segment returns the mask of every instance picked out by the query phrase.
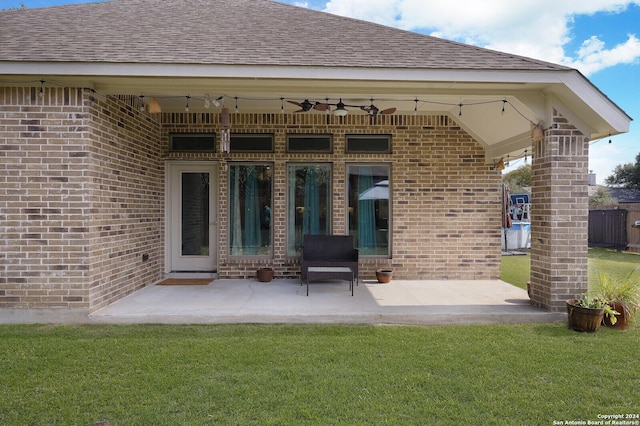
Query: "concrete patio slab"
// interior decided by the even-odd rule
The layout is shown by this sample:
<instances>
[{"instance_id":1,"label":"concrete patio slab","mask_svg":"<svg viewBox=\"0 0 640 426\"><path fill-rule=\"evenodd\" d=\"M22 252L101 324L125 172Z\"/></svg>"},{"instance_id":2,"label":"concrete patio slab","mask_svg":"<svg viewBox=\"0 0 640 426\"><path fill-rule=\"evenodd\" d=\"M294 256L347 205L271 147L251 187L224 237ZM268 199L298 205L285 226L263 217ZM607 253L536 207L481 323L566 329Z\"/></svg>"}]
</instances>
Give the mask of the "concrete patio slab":
<instances>
[{"instance_id":1,"label":"concrete patio slab","mask_svg":"<svg viewBox=\"0 0 640 426\"><path fill-rule=\"evenodd\" d=\"M120 324L143 323L182 324L222 323L353 323L431 325L442 324L555 322L566 321L566 314L546 312L530 305L526 291L499 280L468 280L431 281L395 280L388 284L380 284L373 280L361 280L352 298L347 281L311 282L308 298L305 287L296 280L275 280L266 284L253 280L222 280L213 281L207 285L187 286L183 285L169 286L150 285L92 314L85 310L53 309L0 309L0 323L105 323Z\"/></svg>"},{"instance_id":2,"label":"concrete patio slab","mask_svg":"<svg viewBox=\"0 0 640 426\"><path fill-rule=\"evenodd\" d=\"M388 284L380 284L374 281L361 280L352 298L348 283L340 281L311 283L308 298L305 286L301 286L297 280L276 280L266 283L249 280L216 280L206 286L150 286L90 315L89 321L101 323L337 323L416 324L507 323L565 321L565 315L561 313L550 313L531 306L526 291L499 280L475 281L423 281L395 280Z\"/></svg>"}]
</instances>

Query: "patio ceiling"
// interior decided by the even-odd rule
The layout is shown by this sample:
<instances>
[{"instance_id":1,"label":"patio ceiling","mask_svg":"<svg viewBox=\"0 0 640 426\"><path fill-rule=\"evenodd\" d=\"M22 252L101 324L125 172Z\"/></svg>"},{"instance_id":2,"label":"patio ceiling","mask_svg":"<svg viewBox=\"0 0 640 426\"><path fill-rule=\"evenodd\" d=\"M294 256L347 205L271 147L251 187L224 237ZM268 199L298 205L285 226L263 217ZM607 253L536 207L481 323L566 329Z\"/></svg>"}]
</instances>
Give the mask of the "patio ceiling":
<instances>
[{"instance_id":1,"label":"patio ceiling","mask_svg":"<svg viewBox=\"0 0 640 426\"><path fill-rule=\"evenodd\" d=\"M205 108L205 96L224 102L233 113L237 102L239 112L264 113L280 113L284 104L285 112L290 113L300 109L287 100L336 103L341 99L347 105L369 105L372 101L380 110L397 107L396 115L417 113L421 114L434 113L450 115L486 148L488 163L508 154L514 159L531 146L530 133L533 123L550 123L549 104L556 108L584 133L595 139L628 131L629 117L576 71L509 71L326 67L276 66L224 66L145 64L99 64L57 63L29 64L27 73L25 63L14 64L15 80L44 80L47 84L89 87L104 95L132 95L158 98L164 112L184 112L188 98L190 112L206 112L219 111L219 107ZM350 114L367 114L357 108L348 108ZM303 114L327 114L313 109Z\"/></svg>"}]
</instances>

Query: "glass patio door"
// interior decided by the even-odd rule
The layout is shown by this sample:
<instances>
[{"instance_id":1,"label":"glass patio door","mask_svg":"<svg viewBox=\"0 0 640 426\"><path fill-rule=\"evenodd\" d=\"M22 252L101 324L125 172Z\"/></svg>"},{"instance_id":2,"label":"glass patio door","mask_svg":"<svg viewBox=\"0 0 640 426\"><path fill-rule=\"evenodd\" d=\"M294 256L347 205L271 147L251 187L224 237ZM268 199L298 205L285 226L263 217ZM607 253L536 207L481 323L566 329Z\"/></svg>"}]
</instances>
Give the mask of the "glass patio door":
<instances>
[{"instance_id":1,"label":"glass patio door","mask_svg":"<svg viewBox=\"0 0 640 426\"><path fill-rule=\"evenodd\" d=\"M217 267L217 211L216 198L217 178L216 165L211 163L168 163L168 189L167 195L168 229L167 249L168 257L168 271L178 272L215 271Z\"/></svg>"}]
</instances>

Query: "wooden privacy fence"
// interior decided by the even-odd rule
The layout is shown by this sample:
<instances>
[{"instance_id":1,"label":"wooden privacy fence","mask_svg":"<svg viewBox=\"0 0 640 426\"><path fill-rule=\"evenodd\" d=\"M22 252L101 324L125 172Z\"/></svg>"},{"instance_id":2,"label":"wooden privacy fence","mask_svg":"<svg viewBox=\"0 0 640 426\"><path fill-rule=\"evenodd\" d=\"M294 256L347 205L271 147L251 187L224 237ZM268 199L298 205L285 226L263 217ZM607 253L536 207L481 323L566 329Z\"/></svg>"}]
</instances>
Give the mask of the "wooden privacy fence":
<instances>
[{"instance_id":1,"label":"wooden privacy fence","mask_svg":"<svg viewBox=\"0 0 640 426\"><path fill-rule=\"evenodd\" d=\"M628 248L627 229L627 209L618 209L609 210L591 210L589 213L589 225L588 234L589 246L594 247L603 247L624 250Z\"/></svg>"},{"instance_id":2,"label":"wooden privacy fence","mask_svg":"<svg viewBox=\"0 0 640 426\"><path fill-rule=\"evenodd\" d=\"M608 247L620 249L627 249L632 252L640 253L640 227L634 226L637 221L640 221L640 203L621 203L615 206L604 206L598 210L591 210L589 216L589 245L596 247ZM624 223L624 234L622 231L622 223ZM625 221L621 220L624 213ZM623 241L625 241L625 245L621 247ZM609 213L597 213L605 211ZM616 243L616 237L620 240Z\"/></svg>"}]
</instances>

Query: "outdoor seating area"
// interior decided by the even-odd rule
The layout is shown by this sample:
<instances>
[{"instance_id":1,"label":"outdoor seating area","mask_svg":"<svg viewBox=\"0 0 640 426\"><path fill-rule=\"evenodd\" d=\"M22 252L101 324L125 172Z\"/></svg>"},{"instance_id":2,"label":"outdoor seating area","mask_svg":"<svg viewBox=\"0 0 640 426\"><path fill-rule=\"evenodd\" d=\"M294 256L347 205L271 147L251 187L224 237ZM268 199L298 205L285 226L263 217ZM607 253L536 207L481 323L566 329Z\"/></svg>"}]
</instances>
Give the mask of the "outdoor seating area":
<instances>
[{"instance_id":1,"label":"outdoor seating area","mask_svg":"<svg viewBox=\"0 0 640 426\"><path fill-rule=\"evenodd\" d=\"M344 268L350 269L351 273L351 282L358 280L358 270L359 250L355 247L354 238L350 235L304 235L303 240L303 246L301 252L301 272L300 279L301 285L305 280L307 283L307 294L308 296L309 270L310 267L321 268L323 269L316 269L311 273L320 275L325 279L348 279Z\"/></svg>"}]
</instances>

